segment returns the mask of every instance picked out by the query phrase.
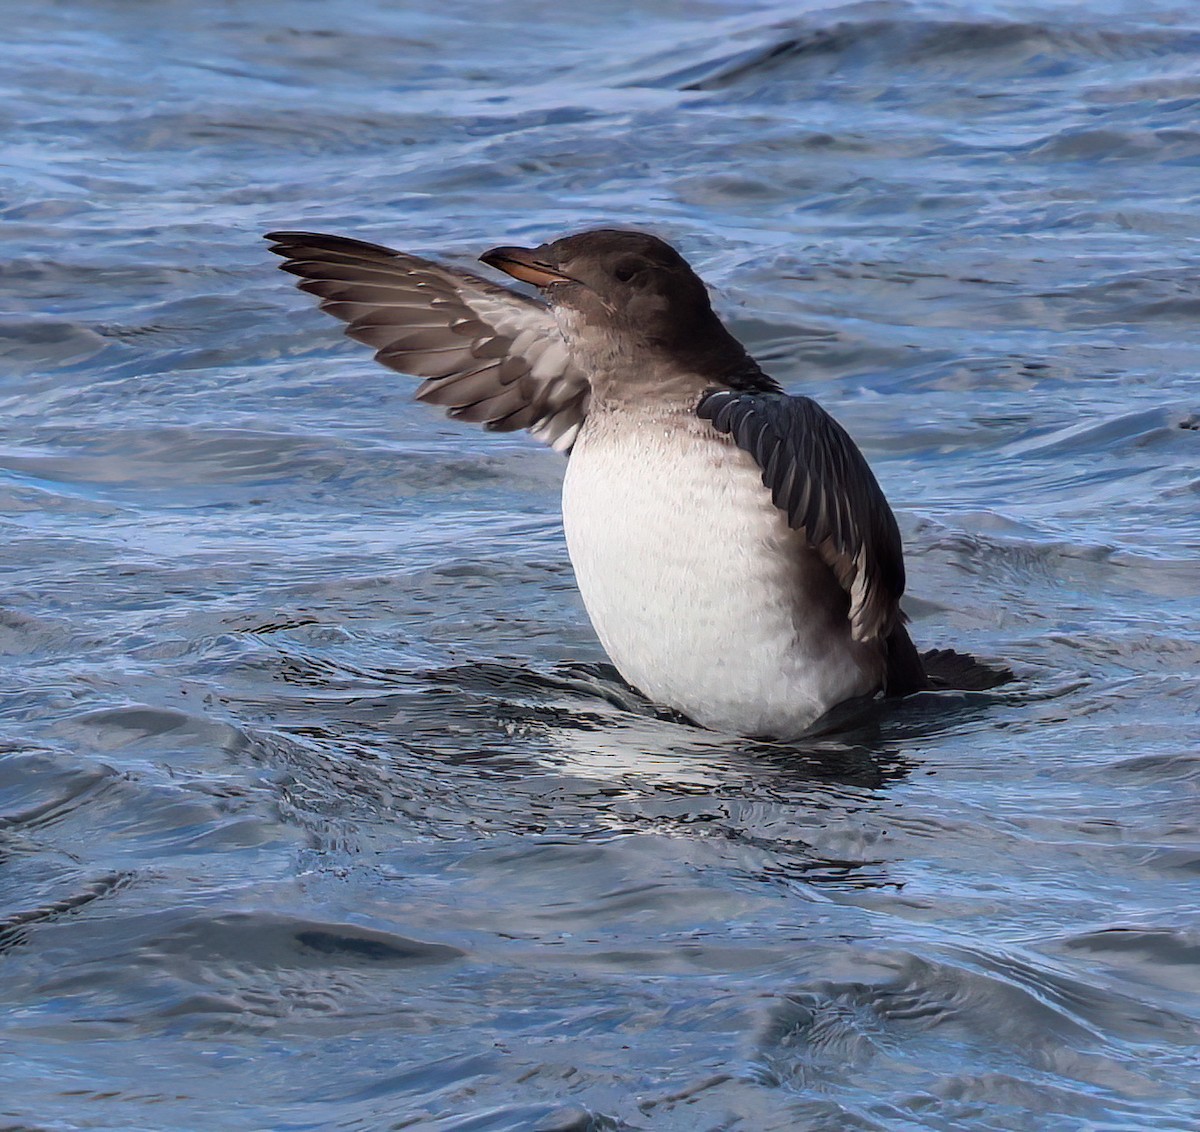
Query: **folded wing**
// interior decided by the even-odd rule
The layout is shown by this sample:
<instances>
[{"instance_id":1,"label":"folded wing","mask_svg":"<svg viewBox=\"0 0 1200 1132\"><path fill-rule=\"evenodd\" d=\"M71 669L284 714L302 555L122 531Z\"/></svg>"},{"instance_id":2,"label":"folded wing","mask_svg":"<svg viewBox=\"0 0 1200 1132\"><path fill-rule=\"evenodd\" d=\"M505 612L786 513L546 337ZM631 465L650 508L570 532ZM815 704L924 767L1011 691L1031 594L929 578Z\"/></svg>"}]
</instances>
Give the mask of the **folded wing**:
<instances>
[{"instance_id":1,"label":"folded wing","mask_svg":"<svg viewBox=\"0 0 1200 1132\"><path fill-rule=\"evenodd\" d=\"M775 506L786 514L790 527L804 532L810 545L820 554L850 598L849 617L854 638L860 640L886 639L903 628L899 603L905 584L902 544L894 515L866 460L845 430L811 398L772 393L713 391L702 399L696 412L755 458Z\"/></svg>"},{"instance_id":2,"label":"folded wing","mask_svg":"<svg viewBox=\"0 0 1200 1132\"><path fill-rule=\"evenodd\" d=\"M497 432L524 429L561 452L569 452L588 410L590 387L583 373L575 367L554 318L546 305L472 274L377 245L342 237L302 232L273 232L271 250L285 259L280 268L301 278L299 288L319 297L321 309L346 322L347 335L374 348L376 359L393 370L426 378L416 391L417 399L445 407L450 417L475 422Z\"/></svg>"}]
</instances>

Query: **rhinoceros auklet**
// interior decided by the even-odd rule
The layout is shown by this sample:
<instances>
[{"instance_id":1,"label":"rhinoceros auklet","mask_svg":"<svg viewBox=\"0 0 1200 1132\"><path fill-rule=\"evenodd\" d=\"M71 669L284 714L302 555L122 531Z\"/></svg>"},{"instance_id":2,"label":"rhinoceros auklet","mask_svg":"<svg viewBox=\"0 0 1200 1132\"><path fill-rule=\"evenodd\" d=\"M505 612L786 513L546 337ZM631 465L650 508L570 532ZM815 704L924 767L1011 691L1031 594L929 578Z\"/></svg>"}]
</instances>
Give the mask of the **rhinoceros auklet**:
<instances>
[{"instance_id":1,"label":"rhinoceros auklet","mask_svg":"<svg viewBox=\"0 0 1200 1132\"><path fill-rule=\"evenodd\" d=\"M545 303L461 270L357 240L302 232L269 233L283 267L387 367L424 378L415 396L491 430L525 429L568 456L562 499L564 529L579 588L598 637L621 675L646 695L710 729L757 737L796 738L838 704L879 693L896 697L933 686L990 687L1011 676L947 649L918 654L899 606L906 581L901 540L893 513L863 455L845 430L811 398L786 394L754 361L713 312L705 285L675 249L656 236L630 231L593 229L532 248L496 247L481 261L541 291Z\"/></svg>"}]
</instances>

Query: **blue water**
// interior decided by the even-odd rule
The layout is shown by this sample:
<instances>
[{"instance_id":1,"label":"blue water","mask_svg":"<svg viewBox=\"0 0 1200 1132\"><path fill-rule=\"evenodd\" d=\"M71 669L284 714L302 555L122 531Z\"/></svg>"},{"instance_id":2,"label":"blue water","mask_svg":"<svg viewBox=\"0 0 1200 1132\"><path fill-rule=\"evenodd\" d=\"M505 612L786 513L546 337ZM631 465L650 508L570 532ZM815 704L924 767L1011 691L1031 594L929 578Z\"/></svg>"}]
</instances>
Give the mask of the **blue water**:
<instances>
[{"instance_id":1,"label":"blue water","mask_svg":"<svg viewBox=\"0 0 1200 1132\"><path fill-rule=\"evenodd\" d=\"M1071 1130L1200 1129L1200 506L1200 289L1200 14L1185 2L754 4L264 2L17 2L4 6L0 401L0 1126L15 1129ZM913 636L1009 661L1019 680L997 697L923 697L857 731L793 749L764 749L653 717L609 681L573 585L557 512L562 459L520 435L484 435L411 402L411 381L377 367L276 270L259 236L272 227L339 232L466 264L493 244L539 241L599 223L647 227L677 242L714 288L717 305L773 375L822 401L859 440L897 510L907 546Z\"/></svg>"}]
</instances>

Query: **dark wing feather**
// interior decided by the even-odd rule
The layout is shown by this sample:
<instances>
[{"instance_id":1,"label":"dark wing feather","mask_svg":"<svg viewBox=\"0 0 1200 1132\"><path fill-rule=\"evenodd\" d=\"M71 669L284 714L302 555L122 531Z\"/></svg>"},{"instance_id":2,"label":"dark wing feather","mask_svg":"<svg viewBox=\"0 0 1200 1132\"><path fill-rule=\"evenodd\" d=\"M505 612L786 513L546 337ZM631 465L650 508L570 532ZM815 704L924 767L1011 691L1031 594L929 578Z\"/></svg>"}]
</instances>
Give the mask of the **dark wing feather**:
<instances>
[{"instance_id":1,"label":"dark wing feather","mask_svg":"<svg viewBox=\"0 0 1200 1132\"><path fill-rule=\"evenodd\" d=\"M827 563L850 598L850 618L853 636L861 641L888 637L903 621L898 607L905 583L902 546L894 515L866 460L845 430L811 398L772 393L713 391L701 399L696 412L756 459L775 506L785 513L791 528L803 531L811 545Z\"/></svg>"},{"instance_id":2,"label":"dark wing feather","mask_svg":"<svg viewBox=\"0 0 1200 1132\"><path fill-rule=\"evenodd\" d=\"M284 258L282 269L301 278L299 288L320 298L320 308L347 323L347 335L376 349L376 359L392 369L427 379L416 390L417 399L445 407L450 416L483 424L487 429L506 431L525 429L560 451L569 452L589 407L590 387L584 374L575 365L550 310L539 302L467 272L373 244L342 237L300 232L268 233L272 251Z\"/></svg>"}]
</instances>

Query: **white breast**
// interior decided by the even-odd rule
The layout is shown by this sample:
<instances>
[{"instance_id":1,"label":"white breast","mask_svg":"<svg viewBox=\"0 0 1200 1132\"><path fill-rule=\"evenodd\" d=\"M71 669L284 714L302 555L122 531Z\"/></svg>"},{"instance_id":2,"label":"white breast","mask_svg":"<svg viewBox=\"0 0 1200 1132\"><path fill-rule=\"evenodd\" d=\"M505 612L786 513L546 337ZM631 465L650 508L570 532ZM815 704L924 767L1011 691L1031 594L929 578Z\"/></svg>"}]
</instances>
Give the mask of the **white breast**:
<instances>
[{"instance_id":1,"label":"white breast","mask_svg":"<svg viewBox=\"0 0 1200 1132\"><path fill-rule=\"evenodd\" d=\"M563 490L563 517L569 551L583 600L602 644L623 676L647 695L710 728L745 735L793 736L842 700L876 691L882 680L883 659L879 647L852 641L845 613L845 597L832 574L772 504L753 459L689 413L650 414L624 409L591 412L571 455Z\"/></svg>"}]
</instances>

